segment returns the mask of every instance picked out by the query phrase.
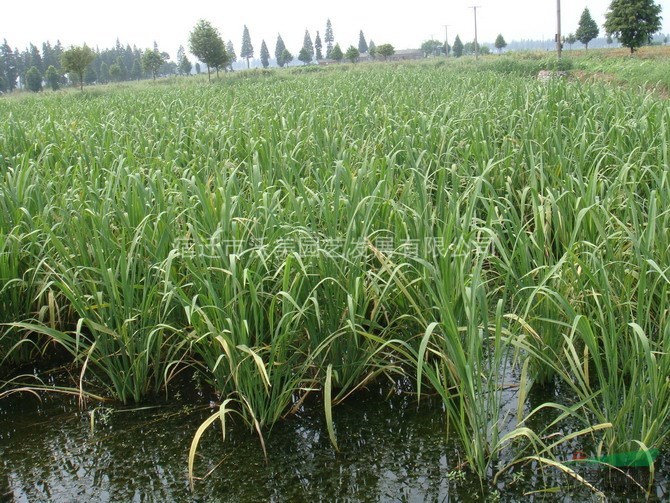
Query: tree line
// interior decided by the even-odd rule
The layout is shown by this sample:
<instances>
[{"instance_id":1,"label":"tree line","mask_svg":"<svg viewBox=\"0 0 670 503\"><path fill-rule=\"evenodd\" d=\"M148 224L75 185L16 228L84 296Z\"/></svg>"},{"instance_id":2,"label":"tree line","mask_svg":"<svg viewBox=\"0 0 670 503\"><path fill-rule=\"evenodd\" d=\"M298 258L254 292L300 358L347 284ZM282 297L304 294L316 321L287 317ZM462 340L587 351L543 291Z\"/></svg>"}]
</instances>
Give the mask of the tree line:
<instances>
[{"instance_id":1,"label":"tree line","mask_svg":"<svg viewBox=\"0 0 670 503\"><path fill-rule=\"evenodd\" d=\"M83 46L64 49L59 40L53 45L47 41L39 48L31 43L25 50L12 49L5 38L0 48L0 92L14 91L19 85L38 92L44 84L54 90L67 83L90 84L155 78L160 75L188 75L201 72L200 63L191 64L184 47L180 46L175 61L155 43L153 48L142 50L130 45L123 46L118 40L113 48L101 50ZM604 23L608 44L615 38L632 52L649 41L661 28L661 6L653 0L612 0ZM309 30L305 30L303 45L298 52L297 59L305 64L324 59L339 62L345 60L356 62L364 55L371 59L380 58L387 59L394 54L395 48L390 44L376 45L372 40L368 43L361 29L357 46L351 44L344 52L335 39L332 24L328 18L323 40L318 30L313 41ZM189 51L206 65L207 73L232 70L232 66L238 59L233 43L229 39L225 44L219 32L210 22L203 19L199 21L189 34ZM485 54L491 50L474 42L463 43L457 34L452 47L435 39L426 41L420 46L425 56L452 53L457 57L477 52ZM588 44L599 35L600 29L591 16L589 9L585 8L580 18L576 32L568 34L561 42L571 46L578 40L588 49ZM279 68L291 64L296 58L287 48L279 33L274 48L274 58ZM255 53L248 27L244 25L239 56L249 68ZM262 40L259 54L262 67L267 68L270 64L270 52L266 42ZM500 33L493 44L500 53L508 44Z\"/></svg>"}]
</instances>

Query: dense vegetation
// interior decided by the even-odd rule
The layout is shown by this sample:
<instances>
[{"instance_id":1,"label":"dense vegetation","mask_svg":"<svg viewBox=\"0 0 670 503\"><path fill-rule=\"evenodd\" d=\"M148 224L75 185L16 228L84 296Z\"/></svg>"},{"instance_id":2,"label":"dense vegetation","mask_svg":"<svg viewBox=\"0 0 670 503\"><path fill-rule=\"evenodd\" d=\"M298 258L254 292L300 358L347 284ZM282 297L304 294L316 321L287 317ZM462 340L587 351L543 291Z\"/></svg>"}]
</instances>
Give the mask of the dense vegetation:
<instances>
[{"instance_id":1,"label":"dense vegetation","mask_svg":"<svg viewBox=\"0 0 670 503\"><path fill-rule=\"evenodd\" d=\"M563 442L581 442L596 455L661 448L670 429L670 328L668 324L670 160L670 113L664 101L635 91L562 80L541 83L521 75L445 65L381 66L358 70L347 67L326 72L225 79L213 86L199 82L0 101L0 307L0 359L7 370L38 357L48 359L63 349L78 372L82 392L106 393L121 402L139 402L158 391L170 395L172 378L186 366L196 367L216 392L222 405L196 436L209 425L235 412L260 434L313 393L322 398L333 445L338 446L331 407L378 380L409 378L418 394L437 393L442 397L452 433L459 436L467 463L483 481L510 463L534 461L554 466ZM547 384L563 389L563 404L527 405L528 394ZM510 383L520 388L514 412L501 407L501 394ZM553 411L549 421L537 422L538 411ZM570 475L577 475L567 464L556 465Z\"/></svg>"}]
</instances>

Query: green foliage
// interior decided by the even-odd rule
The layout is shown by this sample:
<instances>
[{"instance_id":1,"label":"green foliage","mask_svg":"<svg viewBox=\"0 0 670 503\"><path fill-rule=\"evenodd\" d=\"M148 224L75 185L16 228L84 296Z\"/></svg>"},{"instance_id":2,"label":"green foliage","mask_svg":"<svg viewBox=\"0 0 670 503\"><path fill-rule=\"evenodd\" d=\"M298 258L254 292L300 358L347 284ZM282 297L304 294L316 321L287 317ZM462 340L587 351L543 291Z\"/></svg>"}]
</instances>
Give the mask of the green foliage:
<instances>
[{"instance_id":1,"label":"green foliage","mask_svg":"<svg viewBox=\"0 0 670 503\"><path fill-rule=\"evenodd\" d=\"M376 47L376 53L384 57L384 59L387 59L395 53L395 49L394 49L393 45L386 43L388 44L382 44Z\"/></svg>"},{"instance_id":2,"label":"green foliage","mask_svg":"<svg viewBox=\"0 0 670 503\"><path fill-rule=\"evenodd\" d=\"M335 59L332 54L334 47L333 45L334 41L334 35L330 19L327 19L324 42L326 42L326 58L331 59Z\"/></svg>"},{"instance_id":3,"label":"green foliage","mask_svg":"<svg viewBox=\"0 0 670 503\"><path fill-rule=\"evenodd\" d=\"M457 35L454 41L453 48L453 52L455 57L458 58L462 56L464 51L464 46L459 36L460 35Z\"/></svg>"},{"instance_id":4,"label":"green foliage","mask_svg":"<svg viewBox=\"0 0 670 503\"><path fill-rule=\"evenodd\" d=\"M264 40L263 39L261 46L260 55L261 61L263 68L268 68L270 56L269 51L266 44Z\"/></svg>"},{"instance_id":5,"label":"green foliage","mask_svg":"<svg viewBox=\"0 0 670 503\"><path fill-rule=\"evenodd\" d=\"M283 64L288 66L293 61L294 57L286 48L282 53L280 58L283 63Z\"/></svg>"},{"instance_id":6,"label":"green foliage","mask_svg":"<svg viewBox=\"0 0 670 503\"><path fill-rule=\"evenodd\" d=\"M61 58L61 65L64 72L71 74L71 78L74 76L78 77L81 90L83 91L84 74L89 66L93 61L95 57L95 53L85 44L83 46L75 47L73 46L64 52Z\"/></svg>"},{"instance_id":7,"label":"green foliage","mask_svg":"<svg viewBox=\"0 0 670 503\"><path fill-rule=\"evenodd\" d=\"M286 50L286 47L281 36L282 35L278 35L276 44L275 49L275 56L277 63L281 68L288 62L283 59L283 55Z\"/></svg>"},{"instance_id":8,"label":"green foliage","mask_svg":"<svg viewBox=\"0 0 670 503\"><path fill-rule=\"evenodd\" d=\"M143 54L141 59L143 70L152 74L153 80L157 80L156 79L158 72L161 67L166 61L164 55L159 52L156 48L145 50Z\"/></svg>"},{"instance_id":9,"label":"green foliage","mask_svg":"<svg viewBox=\"0 0 670 503\"><path fill-rule=\"evenodd\" d=\"M369 49L363 31L361 30L359 34L359 38L358 47L359 54L367 54Z\"/></svg>"},{"instance_id":10,"label":"green foliage","mask_svg":"<svg viewBox=\"0 0 670 503\"><path fill-rule=\"evenodd\" d=\"M45 79L50 88L54 91L58 90L60 88L60 84L61 76L54 66L50 64L45 75Z\"/></svg>"},{"instance_id":11,"label":"green foliage","mask_svg":"<svg viewBox=\"0 0 670 503\"><path fill-rule=\"evenodd\" d=\"M424 53L424 57L435 56L440 54L444 54L444 43L438 40L432 39L434 40L427 40L422 43L421 48L422 52Z\"/></svg>"},{"instance_id":12,"label":"green foliage","mask_svg":"<svg viewBox=\"0 0 670 503\"><path fill-rule=\"evenodd\" d=\"M344 55L339 45L340 44L336 44L331 52L331 58L339 63L340 62L344 59Z\"/></svg>"},{"instance_id":13,"label":"green foliage","mask_svg":"<svg viewBox=\"0 0 670 503\"><path fill-rule=\"evenodd\" d=\"M612 0L607 13L604 27L607 33L617 38L622 45L630 49L631 54L639 47L650 42L653 35L661 29L661 5L656 3L652 0Z\"/></svg>"},{"instance_id":14,"label":"green foliage","mask_svg":"<svg viewBox=\"0 0 670 503\"><path fill-rule=\"evenodd\" d=\"M240 55L243 59L244 57L247 61L247 69L250 65L250 60L254 55L254 49L251 40L250 36L249 31L245 24L243 32L242 43Z\"/></svg>"},{"instance_id":15,"label":"green foliage","mask_svg":"<svg viewBox=\"0 0 670 503\"><path fill-rule=\"evenodd\" d=\"M376 379L416 380L416 397L439 396L449 430L462 449L447 453L449 466L471 467L483 484L495 484L500 471L520 463L540 463L577 478L561 461L569 450L593 449L593 457L665 447L670 436L670 294L669 180L667 176L670 115L665 102L642 90L556 79L543 83L533 77L556 57L508 54L479 63L467 60L427 64L298 69L300 74L255 70L226 81L227 91L182 80L173 85L111 89L1 102L0 153L0 349L5 366L41 353L49 357L57 346L68 352L80 387L104 386L115 399L129 403L172 387L171 380L183 367L195 368L215 389L222 407L198 429L188 458L191 476L204 429L235 414L260 435L318 390L329 436L338 441L336 405ZM545 383L564 391L561 405L542 402L530 407L529 391ZM628 58L614 61L647 75L648 67Z\"/></svg>"},{"instance_id":16,"label":"green foliage","mask_svg":"<svg viewBox=\"0 0 670 503\"><path fill-rule=\"evenodd\" d=\"M496 39L494 44L495 48L499 51L499 54L507 45L507 43L504 38L502 34L499 34Z\"/></svg>"},{"instance_id":17,"label":"green foliage","mask_svg":"<svg viewBox=\"0 0 670 503\"><path fill-rule=\"evenodd\" d=\"M306 65L310 63L312 59L309 54L308 50L304 47L302 47L297 58Z\"/></svg>"},{"instance_id":18,"label":"green foliage","mask_svg":"<svg viewBox=\"0 0 670 503\"><path fill-rule=\"evenodd\" d=\"M42 85L43 77L38 68L34 66L27 71L25 76L26 82L26 88L30 91L34 92L38 92L42 91Z\"/></svg>"},{"instance_id":19,"label":"green foliage","mask_svg":"<svg viewBox=\"0 0 670 503\"><path fill-rule=\"evenodd\" d=\"M318 30L317 29L316 37L314 42L315 54L317 61L323 59L322 47L323 47L321 38Z\"/></svg>"},{"instance_id":20,"label":"green foliage","mask_svg":"<svg viewBox=\"0 0 670 503\"><path fill-rule=\"evenodd\" d=\"M303 45L298 58L301 61L306 64L310 63L314 57L314 47L308 30L305 30L304 40L303 41Z\"/></svg>"},{"instance_id":21,"label":"green foliage","mask_svg":"<svg viewBox=\"0 0 670 503\"><path fill-rule=\"evenodd\" d=\"M143 74L141 65L140 60L136 59L137 60L134 60L131 73L133 78L134 79L139 81L142 77Z\"/></svg>"},{"instance_id":22,"label":"green foliage","mask_svg":"<svg viewBox=\"0 0 670 503\"><path fill-rule=\"evenodd\" d=\"M588 8L585 8L581 15L576 33L575 34L576 38L588 49L589 42L598 36L599 32L598 26L591 16Z\"/></svg>"},{"instance_id":23,"label":"green foliage","mask_svg":"<svg viewBox=\"0 0 670 503\"><path fill-rule=\"evenodd\" d=\"M218 74L219 68L224 68L229 64L230 60L225 48L223 41L217 29L212 26L207 20L199 20L189 36L189 45L191 53L207 65L208 79L211 79L211 75L210 68L215 68Z\"/></svg>"},{"instance_id":24,"label":"green foliage","mask_svg":"<svg viewBox=\"0 0 670 503\"><path fill-rule=\"evenodd\" d=\"M348 60L352 63L356 63L360 57L360 53L358 49L352 45L353 46L349 46L349 47L344 55L344 58Z\"/></svg>"}]
</instances>

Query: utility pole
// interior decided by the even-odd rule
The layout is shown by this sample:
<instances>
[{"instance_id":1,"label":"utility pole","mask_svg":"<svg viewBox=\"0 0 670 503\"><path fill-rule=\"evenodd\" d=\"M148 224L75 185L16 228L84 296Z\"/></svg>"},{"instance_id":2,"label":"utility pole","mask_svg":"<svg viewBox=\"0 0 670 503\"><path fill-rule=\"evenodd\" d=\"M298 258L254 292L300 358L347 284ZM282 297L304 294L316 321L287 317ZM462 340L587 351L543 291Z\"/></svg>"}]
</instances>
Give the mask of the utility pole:
<instances>
[{"instance_id":1,"label":"utility pole","mask_svg":"<svg viewBox=\"0 0 670 503\"><path fill-rule=\"evenodd\" d=\"M557 55L560 60L562 53L561 20L561 0L557 0L557 28L556 41Z\"/></svg>"},{"instance_id":2,"label":"utility pole","mask_svg":"<svg viewBox=\"0 0 670 503\"><path fill-rule=\"evenodd\" d=\"M448 35L448 27L451 25L443 25L445 29L445 57L448 57L449 55Z\"/></svg>"},{"instance_id":3,"label":"utility pole","mask_svg":"<svg viewBox=\"0 0 670 503\"><path fill-rule=\"evenodd\" d=\"M479 53L477 37L477 9L482 7L480 6L472 6L469 8L472 8L474 12L474 20L475 36L474 43L475 57L477 61L478 59L478 53Z\"/></svg>"}]
</instances>

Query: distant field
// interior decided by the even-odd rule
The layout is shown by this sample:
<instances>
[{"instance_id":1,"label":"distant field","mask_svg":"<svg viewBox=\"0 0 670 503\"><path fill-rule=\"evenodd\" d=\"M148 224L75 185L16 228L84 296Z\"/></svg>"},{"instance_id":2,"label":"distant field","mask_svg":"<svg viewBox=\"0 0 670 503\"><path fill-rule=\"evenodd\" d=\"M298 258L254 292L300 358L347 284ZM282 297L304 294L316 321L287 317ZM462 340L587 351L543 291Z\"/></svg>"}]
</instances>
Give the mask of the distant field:
<instances>
[{"instance_id":1,"label":"distant field","mask_svg":"<svg viewBox=\"0 0 670 503\"><path fill-rule=\"evenodd\" d=\"M33 359L66 358L83 391L128 404L171 389L172 377L186 365L196 368L220 406L215 420L235 409L260 433L292 411L309 394L319 395L336 445L331 408L363 386L405 380L413 392L441 395L452 434L461 438L463 450L450 464L464 461L484 481L500 468L497 462L560 460L576 444L598 455L662 447L670 431L670 298L670 212L670 112L663 98L632 86L605 86L568 78L541 84L534 76L552 57L490 56L477 65L472 60L240 73L210 84L196 78L126 86L113 86L0 100L0 360L6 376ZM650 68L666 69L668 48L641 50L638 58L610 58L596 50L570 59L574 68L638 84ZM563 408L540 400L539 387L548 383L560 389ZM501 393L511 385L518 387L513 414L504 417ZM523 420L537 406L552 411L552 421ZM13 389L9 380L0 382L0 397Z\"/></svg>"}]
</instances>

